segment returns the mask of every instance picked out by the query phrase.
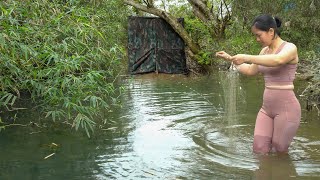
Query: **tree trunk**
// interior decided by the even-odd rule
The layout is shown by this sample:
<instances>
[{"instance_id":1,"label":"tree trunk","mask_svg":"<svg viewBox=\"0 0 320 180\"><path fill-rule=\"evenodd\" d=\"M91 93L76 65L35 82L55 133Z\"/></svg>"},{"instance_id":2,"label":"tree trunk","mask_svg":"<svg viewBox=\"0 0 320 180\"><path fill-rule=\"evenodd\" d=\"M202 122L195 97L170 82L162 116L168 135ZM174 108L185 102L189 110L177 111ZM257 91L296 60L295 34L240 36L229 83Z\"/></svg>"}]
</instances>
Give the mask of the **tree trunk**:
<instances>
[{"instance_id":1,"label":"tree trunk","mask_svg":"<svg viewBox=\"0 0 320 180\"><path fill-rule=\"evenodd\" d=\"M226 26L229 25L231 18L231 13L229 10L229 6L226 2L225 0L221 1L217 12L214 12L213 7L208 7L207 1L205 0L188 0L188 1L191 5L192 6L194 15L197 17L207 26L212 38L217 39L219 39L224 38Z\"/></svg>"}]
</instances>

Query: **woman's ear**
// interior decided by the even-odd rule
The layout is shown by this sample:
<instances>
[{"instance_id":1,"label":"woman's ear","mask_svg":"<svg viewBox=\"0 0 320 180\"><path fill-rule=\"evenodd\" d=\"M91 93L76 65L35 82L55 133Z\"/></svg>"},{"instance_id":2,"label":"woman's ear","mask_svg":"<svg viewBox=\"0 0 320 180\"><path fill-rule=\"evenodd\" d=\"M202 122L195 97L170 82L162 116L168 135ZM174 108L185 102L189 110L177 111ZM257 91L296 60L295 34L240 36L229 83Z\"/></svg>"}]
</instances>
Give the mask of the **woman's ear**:
<instances>
[{"instance_id":1,"label":"woman's ear","mask_svg":"<svg viewBox=\"0 0 320 180\"><path fill-rule=\"evenodd\" d=\"M274 28L270 28L268 32L273 35L274 35L275 31Z\"/></svg>"},{"instance_id":2,"label":"woman's ear","mask_svg":"<svg viewBox=\"0 0 320 180\"><path fill-rule=\"evenodd\" d=\"M277 36L274 28L270 28L268 32L269 35L272 36L272 39L275 39L276 37Z\"/></svg>"}]
</instances>

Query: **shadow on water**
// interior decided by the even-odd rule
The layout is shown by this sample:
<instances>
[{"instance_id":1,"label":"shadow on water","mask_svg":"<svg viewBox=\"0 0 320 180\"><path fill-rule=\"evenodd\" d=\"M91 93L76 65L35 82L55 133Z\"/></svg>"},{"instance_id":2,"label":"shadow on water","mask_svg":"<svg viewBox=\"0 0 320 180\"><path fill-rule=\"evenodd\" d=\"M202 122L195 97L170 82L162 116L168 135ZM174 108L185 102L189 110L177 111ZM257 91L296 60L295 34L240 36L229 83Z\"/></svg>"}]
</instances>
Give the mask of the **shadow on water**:
<instances>
[{"instance_id":1,"label":"shadow on water","mask_svg":"<svg viewBox=\"0 0 320 180\"><path fill-rule=\"evenodd\" d=\"M137 76L123 80L128 90L122 96L122 107L109 112L110 128L97 130L91 139L87 138L72 131L68 132L56 130L32 134L25 129L8 129L0 134L1 161L0 166L0 179L145 179L302 179L317 179L320 175L320 133L318 129L320 121L311 118L307 112L303 112L303 121L288 155L278 155L258 156L252 153L252 146L254 123L256 115L261 105L263 86L262 78L244 78L235 73L226 73L220 72L208 77L200 77L196 78L177 75L157 75L153 74ZM57 148L51 147L52 143L58 144ZM298 85L297 91L301 91L302 85ZM54 153L49 159L44 157ZM33 117L25 116L30 119Z\"/></svg>"}]
</instances>

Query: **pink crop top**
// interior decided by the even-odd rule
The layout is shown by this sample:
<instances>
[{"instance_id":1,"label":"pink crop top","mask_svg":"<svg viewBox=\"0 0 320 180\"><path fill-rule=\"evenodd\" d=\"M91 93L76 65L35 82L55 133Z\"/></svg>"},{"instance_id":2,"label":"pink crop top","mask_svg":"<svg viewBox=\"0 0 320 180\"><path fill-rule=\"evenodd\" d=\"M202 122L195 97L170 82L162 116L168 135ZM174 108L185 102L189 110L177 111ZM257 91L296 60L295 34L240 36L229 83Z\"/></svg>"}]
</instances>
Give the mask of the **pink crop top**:
<instances>
[{"instance_id":1,"label":"pink crop top","mask_svg":"<svg viewBox=\"0 0 320 180\"><path fill-rule=\"evenodd\" d=\"M285 65L274 67L269 67L258 65L258 69L264 76L265 84L266 86L274 84L281 85L293 85L293 82L295 78L295 73L297 69L297 64L283 64ZM276 52L276 54L280 52L286 43L287 42L283 42L279 48Z\"/></svg>"}]
</instances>

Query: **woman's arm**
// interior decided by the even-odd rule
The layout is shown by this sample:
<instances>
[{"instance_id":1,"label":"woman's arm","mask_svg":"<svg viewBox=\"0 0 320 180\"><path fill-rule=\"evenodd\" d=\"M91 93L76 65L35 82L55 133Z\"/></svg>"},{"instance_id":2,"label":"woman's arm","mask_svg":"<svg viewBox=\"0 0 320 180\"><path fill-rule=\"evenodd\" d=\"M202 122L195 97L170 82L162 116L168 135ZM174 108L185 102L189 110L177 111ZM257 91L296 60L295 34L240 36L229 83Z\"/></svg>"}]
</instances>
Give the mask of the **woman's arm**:
<instances>
[{"instance_id":1,"label":"woman's arm","mask_svg":"<svg viewBox=\"0 0 320 180\"><path fill-rule=\"evenodd\" d=\"M292 63L297 63L298 59L297 58L297 49L295 45L291 43L290 43L284 47L278 54L262 55L252 55L242 54L238 54L230 58L234 64L239 65L245 63L250 63L271 67L279 66L285 64L286 64L292 61L297 61Z\"/></svg>"},{"instance_id":2,"label":"woman's arm","mask_svg":"<svg viewBox=\"0 0 320 180\"><path fill-rule=\"evenodd\" d=\"M250 64L244 63L240 65L235 65L238 71L243 74L250 76L258 74L258 66L255 64Z\"/></svg>"},{"instance_id":3,"label":"woman's arm","mask_svg":"<svg viewBox=\"0 0 320 180\"><path fill-rule=\"evenodd\" d=\"M258 74L258 66L255 64L241 63L243 64L238 65L234 64L234 65L239 72L246 75L250 75L249 76ZM224 51L220 51L216 53L216 56L221 58L232 63L232 56L227 53ZM265 48L263 48L260 53L261 55L265 50Z\"/></svg>"},{"instance_id":4,"label":"woman's arm","mask_svg":"<svg viewBox=\"0 0 320 180\"><path fill-rule=\"evenodd\" d=\"M253 64L243 63L239 65L235 65L239 72L246 75L251 76L255 75L259 73L258 69L258 65L257 64ZM266 50L266 48L264 48L260 51L259 55L265 54L264 53ZM232 59L231 57L230 59Z\"/></svg>"}]
</instances>

